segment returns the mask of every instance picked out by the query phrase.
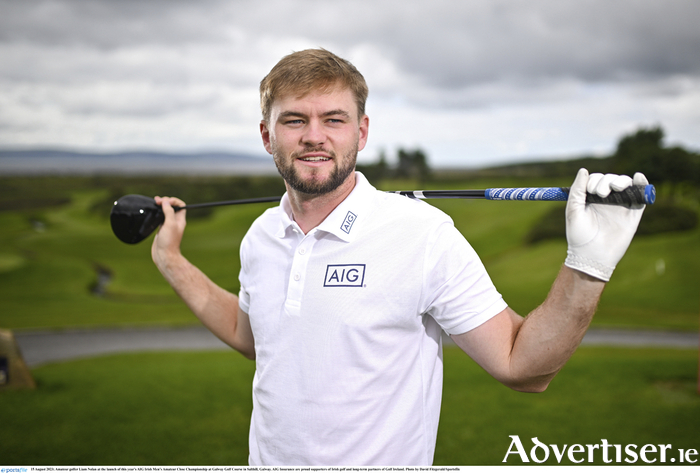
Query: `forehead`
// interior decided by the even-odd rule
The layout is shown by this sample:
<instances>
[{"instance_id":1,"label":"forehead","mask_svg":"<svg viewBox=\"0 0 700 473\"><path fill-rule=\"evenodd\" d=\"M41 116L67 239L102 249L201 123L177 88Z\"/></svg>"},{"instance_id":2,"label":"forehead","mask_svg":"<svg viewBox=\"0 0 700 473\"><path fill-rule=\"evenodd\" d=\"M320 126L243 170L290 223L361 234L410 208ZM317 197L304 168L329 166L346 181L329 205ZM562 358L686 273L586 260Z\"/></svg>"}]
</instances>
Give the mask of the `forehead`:
<instances>
[{"instance_id":1,"label":"forehead","mask_svg":"<svg viewBox=\"0 0 700 473\"><path fill-rule=\"evenodd\" d=\"M356 117L358 113L354 95L350 89L341 87L336 87L327 91L320 91L316 90L303 94L289 93L281 96L273 102L271 109L272 115L290 112L298 112L306 114L322 113L334 110L343 111L351 116Z\"/></svg>"}]
</instances>

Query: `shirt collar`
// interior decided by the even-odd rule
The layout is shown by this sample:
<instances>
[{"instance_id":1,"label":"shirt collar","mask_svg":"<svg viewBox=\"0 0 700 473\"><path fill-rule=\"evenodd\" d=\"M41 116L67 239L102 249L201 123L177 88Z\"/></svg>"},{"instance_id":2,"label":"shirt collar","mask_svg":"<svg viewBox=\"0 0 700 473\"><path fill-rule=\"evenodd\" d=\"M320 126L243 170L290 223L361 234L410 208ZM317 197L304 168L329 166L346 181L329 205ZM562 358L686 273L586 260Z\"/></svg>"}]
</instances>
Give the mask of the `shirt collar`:
<instances>
[{"instance_id":1,"label":"shirt collar","mask_svg":"<svg viewBox=\"0 0 700 473\"><path fill-rule=\"evenodd\" d=\"M286 192L282 197L279 208L280 208L280 223L279 228L276 234L277 238L284 238L287 234L287 230L301 232L301 230L294 220L288 195Z\"/></svg>"},{"instance_id":2,"label":"shirt collar","mask_svg":"<svg viewBox=\"0 0 700 473\"><path fill-rule=\"evenodd\" d=\"M315 230L329 233L346 242L351 242L359 233L364 220L369 214L371 207L371 196L376 189L370 184L362 173L356 171L356 184L351 192ZM286 192L280 202L281 215L280 226L276 235L280 238L285 238L289 229L300 231L299 227L293 219L291 205Z\"/></svg>"}]
</instances>

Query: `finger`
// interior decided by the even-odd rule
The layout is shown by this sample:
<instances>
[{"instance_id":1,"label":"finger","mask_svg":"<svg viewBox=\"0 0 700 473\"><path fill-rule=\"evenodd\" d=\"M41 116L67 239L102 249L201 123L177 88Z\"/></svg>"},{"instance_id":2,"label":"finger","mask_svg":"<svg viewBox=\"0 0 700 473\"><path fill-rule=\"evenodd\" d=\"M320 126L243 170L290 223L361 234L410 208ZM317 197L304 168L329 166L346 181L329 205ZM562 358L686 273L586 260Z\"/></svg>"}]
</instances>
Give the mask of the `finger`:
<instances>
[{"instance_id":1,"label":"finger","mask_svg":"<svg viewBox=\"0 0 700 473\"><path fill-rule=\"evenodd\" d=\"M180 199L173 197L162 197L156 196L155 199L156 203L161 206L163 212L166 218L173 216L175 212L174 206L180 207L184 207L186 205L185 202ZM184 216L186 212L183 210L179 212Z\"/></svg>"},{"instance_id":2,"label":"finger","mask_svg":"<svg viewBox=\"0 0 700 473\"><path fill-rule=\"evenodd\" d=\"M614 191L619 192L624 190L631 186L633 182L632 178L626 175L618 175L610 184L610 188Z\"/></svg>"},{"instance_id":3,"label":"finger","mask_svg":"<svg viewBox=\"0 0 700 473\"><path fill-rule=\"evenodd\" d=\"M571 186L570 193L574 198L578 198L580 201L585 202L585 197L586 187L589 180L589 176L588 172L585 168L581 168L578 172L574 181Z\"/></svg>"},{"instance_id":4,"label":"finger","mask_svg":"<svg viewBox=\"0 0 700 473\"><path fill-rule=\"evenodd\" d=\"M595 194L596 188L600 181L603 179L604 175L600 173L592 173L589 177L587 184L587 192L591 194Z\"/></svg>"},{"instance_id":5,"label":"finger","mask_svg":"<svg viewBox=\"0 0 700 473\"><path fill-rule=\"evenodd\" d=\"M611 190L611 183L619 176L615 174L605 174L601 180L597 184L593 193L594 193L601 197L606 197L610 194Z\"/></svg>"},{"instance_id":6,"label":"finger","mask_svg":"<svg viewBox=\"0 0 700 473\"><path fill-rule=\"evenodd\" d=\"M156 196L155 198L156 204L160 205L162 211L165 217L166 222L173 218L174 212L173 208L170 204L168 197L162 197Z\"/></svg>"},{"instance_id":7,"label":"finger","mask_svg":"<svg viewBox=\"0 0 700 473\"><path fill-rule=\"evenodd\" d=\"M633 179L633 183L636 185L648 185L649 183L648 179L647 179L643 173L637 172L636 174L635 172Z\"/></svg>"},{"instance_id":8,"label":"finger","mask_svg":"<svg viewBox=\"0 0 700 473\"><path fill-rule=\"evenodd\" d=\"M567 226L570 219L575 217L579 212L586 207L586 188L589 177L589 172L584 168L580 168L575 179L570 188L566 206Z\"/></svg>"},{"instance_id":9,"label":"finger","mask_svg":"<svg viewBox=\"0 0 700 473\"><path fill-rule=\"evenodd\" d=\"M185 202L178 198L174 197L162 197L156 196L155 199L157 204L162 205L167 202L168 205L172 207L174 206L183 207L186 205Z\"/></svg>"}]
</instances>

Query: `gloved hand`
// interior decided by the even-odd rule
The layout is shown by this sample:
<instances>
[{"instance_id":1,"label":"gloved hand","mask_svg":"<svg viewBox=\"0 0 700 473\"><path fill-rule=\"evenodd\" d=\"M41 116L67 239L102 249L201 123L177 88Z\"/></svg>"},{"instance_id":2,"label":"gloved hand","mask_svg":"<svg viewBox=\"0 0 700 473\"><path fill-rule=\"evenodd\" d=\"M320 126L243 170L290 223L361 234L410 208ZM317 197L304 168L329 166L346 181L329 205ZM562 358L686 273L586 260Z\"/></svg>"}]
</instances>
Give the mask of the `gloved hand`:
<instances>
[{"instance_id":1,"label":"gloved hand","mask_svg":"<svg viewBox=\"0 0 700 473\"><path fill-rule=\"evenodd\" d=\"M629 176L609 174L604 175L595 173L590 175L586 169L580 169L571 187L566 208L566 229L568 248L565 265L602 280L608 282L615 267L626 251L635 233L646 205L636 204L629 207L603 204L585 204L586 192L605 197L613 190L620 191L632 185L645 185L649 182L643 174L637 172L632 180Z\"/></svg>"}]
</instances>

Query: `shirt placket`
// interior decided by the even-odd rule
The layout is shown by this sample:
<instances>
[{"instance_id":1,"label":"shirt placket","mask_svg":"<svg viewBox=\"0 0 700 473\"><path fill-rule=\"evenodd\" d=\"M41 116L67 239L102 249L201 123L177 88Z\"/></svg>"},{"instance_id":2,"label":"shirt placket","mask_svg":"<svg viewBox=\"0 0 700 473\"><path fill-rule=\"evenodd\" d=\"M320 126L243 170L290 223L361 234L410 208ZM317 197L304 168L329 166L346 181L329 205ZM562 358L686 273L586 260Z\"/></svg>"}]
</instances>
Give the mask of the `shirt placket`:
<instances>
[{"instance_id":1,"label":"shirt placket","mask_svg":"<svg viewBox=\"0 0 700 473\"><path fill-rule=\"evenodd\" d=\"M299 230L295 229L296 234L302 236L295 249L289 279L285 304L285 311L288 315L295 316L300 316L301 310L301 304L304 287L306 281L308 264L313 247L316 241L314 229L305 236Z\"/></svg>"}]
</instances>

